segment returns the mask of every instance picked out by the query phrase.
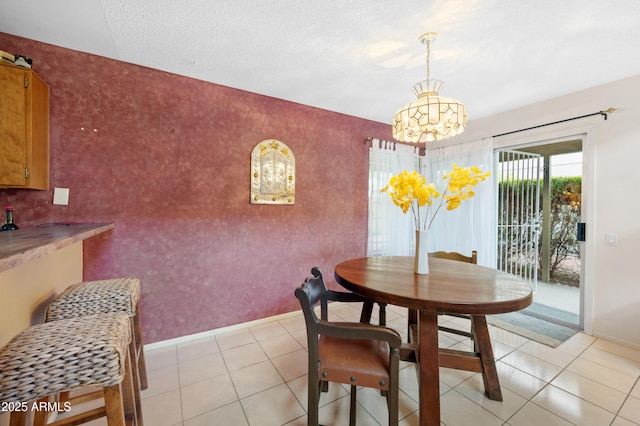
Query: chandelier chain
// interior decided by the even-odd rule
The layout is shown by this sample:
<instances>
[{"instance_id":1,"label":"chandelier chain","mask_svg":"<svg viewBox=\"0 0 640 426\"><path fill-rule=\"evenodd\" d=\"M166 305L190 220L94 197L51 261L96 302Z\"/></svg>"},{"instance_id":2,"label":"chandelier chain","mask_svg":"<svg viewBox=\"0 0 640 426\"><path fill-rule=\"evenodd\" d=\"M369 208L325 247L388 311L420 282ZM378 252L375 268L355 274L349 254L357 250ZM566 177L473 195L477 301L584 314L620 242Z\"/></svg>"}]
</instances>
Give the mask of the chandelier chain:
<instances>
[{"instance_id":1,"label":"chandelier chain","mask_svg":"<svg viewBox=\"0 0 640 426\"><path fill-rule=\"evenodd\" d=\"M426 43L426 51L427 49L426 58L426 65L427 63L426 70L427 71L426 76L427 84L429 84L430 78L430 50L431 40L427 40Z\"/></svg>"},{"instance_id":2,"label":"chandelier chain","mask_svg":"<svg viewBox=\"0 0 640 426\"><path fill-rule=\"evenodd\" d=\"M437 32L426 32L419 37L420 42L426 46L426 81L422 81L413 86L413 91L418 98L404 106L393 116L393 137L397 140L404 142L423 143L450 138L464 132L467 122L466 108L458 100L440 96L439 92L444 82L438 80L430 81L430 66L431 44L437 37Z\"/></svg>"}]
</instances>

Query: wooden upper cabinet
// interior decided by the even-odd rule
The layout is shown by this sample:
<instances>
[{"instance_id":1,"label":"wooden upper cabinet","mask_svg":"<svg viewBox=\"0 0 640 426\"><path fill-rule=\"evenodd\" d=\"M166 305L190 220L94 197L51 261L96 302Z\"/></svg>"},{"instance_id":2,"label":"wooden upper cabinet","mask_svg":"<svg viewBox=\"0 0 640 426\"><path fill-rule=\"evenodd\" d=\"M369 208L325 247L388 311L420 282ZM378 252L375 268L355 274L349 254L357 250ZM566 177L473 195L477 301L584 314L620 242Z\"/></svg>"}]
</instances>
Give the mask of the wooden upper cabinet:
<instances>
[{"instance_id":1,"label":"wooden upper cabinet","mask_svg":"<svg viewBox=\"0 0 640 426\"><path fill-rule=\"evenodd\" d=\"M0 188L22 188L47 190L49 186L49 88L39 76L30 69L6 64L0 64Z\"/></svg>"}]
</instances>

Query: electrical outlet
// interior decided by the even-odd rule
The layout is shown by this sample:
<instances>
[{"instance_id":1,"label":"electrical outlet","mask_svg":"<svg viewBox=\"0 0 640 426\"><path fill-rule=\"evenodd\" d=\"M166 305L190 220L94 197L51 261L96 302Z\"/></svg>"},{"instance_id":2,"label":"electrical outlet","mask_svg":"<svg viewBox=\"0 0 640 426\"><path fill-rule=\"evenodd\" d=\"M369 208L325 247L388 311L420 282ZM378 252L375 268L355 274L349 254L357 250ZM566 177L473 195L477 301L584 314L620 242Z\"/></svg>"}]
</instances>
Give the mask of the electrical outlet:
<instances>
[{"instance_id":1,"label":"electrical outlet","mask_svg":"<svg viewBox=\"0 0 640 426\"><path fill-rule=\"evenodd\" d=\"M69 193L69 188L54 188L54 192L53 203L55 205L68 205Z\"/></svg>"}]
</instances>

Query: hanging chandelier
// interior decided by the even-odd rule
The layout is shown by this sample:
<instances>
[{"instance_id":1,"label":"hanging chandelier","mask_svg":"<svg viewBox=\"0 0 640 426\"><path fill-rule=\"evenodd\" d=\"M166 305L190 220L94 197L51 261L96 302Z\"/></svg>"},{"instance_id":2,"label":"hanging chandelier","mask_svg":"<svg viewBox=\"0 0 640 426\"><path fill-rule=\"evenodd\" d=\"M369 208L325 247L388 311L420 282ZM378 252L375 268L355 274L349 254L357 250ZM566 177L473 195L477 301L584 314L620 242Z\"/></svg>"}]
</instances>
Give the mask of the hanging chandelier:
<instances>
[{"instance_id":1,"label":"hanging chandelier","mask_svg":"<svg viewBox=\"0 0 640 426\"><path fill-rule=\"evenodd\" d=\"M429 32L420 36L419 41L426 45L427 79L413 86L413 90L417 97L415 101L409 103L401 108L393 118L393 136L396 140L404 142L422 143L446 139L464 132L467 122L466 108L458 100L438 95L444 83L440 80L430 80L430 53L431 43L437 38L437 33Z\"/></svg>"}]
</instances>

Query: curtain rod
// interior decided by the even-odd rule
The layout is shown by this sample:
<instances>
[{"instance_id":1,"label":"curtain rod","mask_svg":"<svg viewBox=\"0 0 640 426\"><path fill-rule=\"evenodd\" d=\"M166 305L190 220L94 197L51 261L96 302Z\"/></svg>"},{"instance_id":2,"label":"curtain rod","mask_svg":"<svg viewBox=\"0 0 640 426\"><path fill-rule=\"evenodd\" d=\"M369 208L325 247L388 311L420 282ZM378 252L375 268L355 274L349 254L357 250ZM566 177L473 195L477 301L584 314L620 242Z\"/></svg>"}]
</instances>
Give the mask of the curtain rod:
<instances>
[{"instance_id":1,"label":"curtain rod","mask_svg":"<svg viewBox=\"0 0 640 426\"><path fill-rule=\"evenodd\" d=\"M426 148L423 146L418 145L414 143L410 143L395 141L391 141L383 139L381 139L369 136L367 136L363 138L363 142L366 146L367 143L373 142L374 139L377 139L382 142L387 143L391 143L395 145L398 144L411 147L418 148L418 154L421 155L425 155Z\"/></svg>"},{"instance_id":2,"label":"curtain rod","mask_svg":"<svg viewBox=\"0 0 640 426\"><path fill-rule=\"evenodd\" d=\"M580 116L570 118L562 120L521 129L494 135L493 138L512 134L543 127L561 123L570 121L584 118L597 115L603 115L605 120L607 120L609 114L613 113L617 109L612 107L611 108L597 112Z\"/></svg>"},{"instance_id":3,"label":"curtain rod","mask_svg":"<svg viewBox=\"0 0 640 426\"><path fill-rule=\"evenodd\" d=\"M608 115L614 112L617 108L610 107L609 109L596 112L589 114L574 117L557 121L530 127L512 131L499 134L493 135L494 138L530 130L548 126L566 122L598 115L604 116L604 120L608 120ZM374 138L370 136L364 138L364 143L371 142ZM397 143L396 141L384 141L389 142Z\"/></svg>"},{"instance_id":4,"label":"curtain rod","mask_svg":"<svg viewBox=\"0 0 640 426\"><path fill-rule=\"evenodd\" d=\"M363 138L363 143L365 144L374 140L372 139L377 139L382 142L388 143L401 144L411 146L421 147L417 143L403 142L392 140L381 139L376 137L367 136Z\"/></svg>"}]
</instances>

